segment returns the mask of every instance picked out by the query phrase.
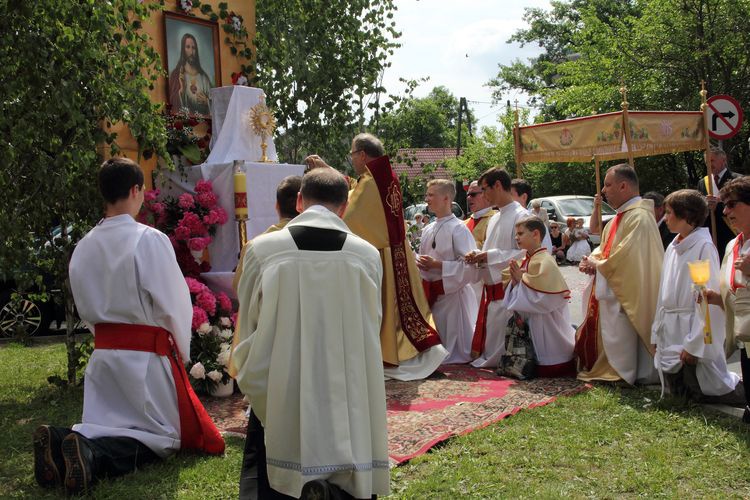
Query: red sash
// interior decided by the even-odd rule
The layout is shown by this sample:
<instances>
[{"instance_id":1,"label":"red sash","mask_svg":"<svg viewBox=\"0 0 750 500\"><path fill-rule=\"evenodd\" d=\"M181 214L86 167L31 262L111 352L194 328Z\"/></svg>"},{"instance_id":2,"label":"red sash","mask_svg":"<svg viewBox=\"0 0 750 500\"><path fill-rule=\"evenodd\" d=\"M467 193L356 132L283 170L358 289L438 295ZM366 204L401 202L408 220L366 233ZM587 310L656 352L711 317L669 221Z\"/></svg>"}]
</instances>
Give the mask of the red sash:
<instances>
[{"instance_id":1,"label":"red sash","mask_svg":"<svg viewBox=\"0 0 750 500\"><path fill-rule=\"evenodd\" d=\"M473 218L475 217L470 217L469 221L466 224L472 234L478 222L478 219Z\"/></svg>"},{"instance_id":2,"label":"red sash","mask_svg":"<svg viewBox=\"0 0 750 500\"><path fill-rule=\"evenodd\" d=\"M595 296L595 275L594 277L587 310L587 314L577 333L574 351L582 366L586 371L591 370L593 366L598 358L599 320L599 302ZM602 258L606 259L609 257L617 229L624 212L619 212L611 222L611 229L601 253Z\"/></svg>"},{"instance_id":3,"label":"red sash","mask_svg":"<svg viewBox=\"0 0 750 500\"><path fill-rule=\"evenodd\" d=\"M396 299L401 327L405 335L418 351L422 352L433 346L441 344L437 331L432 327L422 315L414 298L409 273L405 243L405 230L401 189L398 179L392 169L387 156L382 156L368 163L367 166L379 191L386 222L396 283Z\"/></svg>"},{"instance_id":4,"label":"red sash","mask_svg":"<svg viewBox=\"0 0 750 500\"><path fill-rule=\"evenodd\" d=\"M432 307L439 297L439 296L445 294L442 280L432 281L422 280L422 283L429 306Z\"/></svg>"},{"instance_id":5,"label":"red sash","mask_svg":"<svg viewBox=\"0 0 750 500\"><path fill-rule=\"evenodd\" d=\"M577 374L576 369L575 359L566 362L553 365L536 365L536 376L540 378L575 378Z\"/></svg>"},{"instance_id":6,"label":"red sash","mask_svg":"<svg viewBox=\"0 0 750 500\"><path fill-rule=\"evenodd\" d=\"M472 343L471 354L473 358L479 357L484 351L485 343L487 335L487 322L488 306L490 302L504 299L504 288L502 283L490 285L484 285L482 295Z\"/></svg>"},{"instance_id":7,"label":"red sash","mask_svg":"<svg viewBox=\"0 0 750 500\"><path fill-rule=\"evenodd\" d=\"M116 349L149 352L169 358L175 385L180 419L181 449L201 450L209 454L223 454L225 447L224 440L190 385L188 375L170 332L160 327L141 325L101 323L95 325L95 349Z\"/></svg>"},{"instance_id":8,"label":"red sash","mask_svg":"<svg viewBox=\"0 0 750 500\"><path fill-rule=\"evenodd\" d=\"M736 292L738 288L746 288L742 285L735 284L735 276L737 271L734 266L739 258L739 253L744 244L744 233L739 233L733 249L733 255L732 260L730 266L731 271L730 276L730 289L734 292Z\"/></svg>"}]
</instances>

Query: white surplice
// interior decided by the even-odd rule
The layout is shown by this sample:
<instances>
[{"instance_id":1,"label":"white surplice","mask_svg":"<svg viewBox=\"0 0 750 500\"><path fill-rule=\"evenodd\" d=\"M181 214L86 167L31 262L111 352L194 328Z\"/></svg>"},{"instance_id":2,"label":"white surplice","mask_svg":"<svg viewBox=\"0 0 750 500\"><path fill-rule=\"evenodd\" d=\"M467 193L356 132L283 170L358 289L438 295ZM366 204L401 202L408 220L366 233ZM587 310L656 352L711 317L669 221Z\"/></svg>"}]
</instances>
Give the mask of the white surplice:
<instances>
[{"instance_id":1,"label":"white surplice","mask_svg":"<svg viewBox=\"0 0 750 500\"><path fill-rule=\"evenodd\" d=\"M238 288L240 324L239 341L233 353L234 362L238 369L237 382L264 428L269 482L272 489L298 498L305 482L321 478L329 480L357 498L389 494L389 478L384 377L379 336L382 311L381 289L382 267L379 253L372 245L352 234L342 220L323 207L314 206L299 215L282 230L255 238L248 247ZM342 249L338 251L299 250L289 230L301 226L347 232Z\"/></svg>"},{"instance_id":2,"label":"white surplice","mask_svg":"<svg viewBox=\"0 0 750 500\"><path fill-rule=\"evenodd\" d=\"M476 243L472 234L463 222L451 214L431 223L423 229L419 252L423 255L428 255L442 262L442 270L433 269L420 272L423 279L429 281L442 280L445 294L439 296L431 308L438 333L445 348L450 353L443 363L468 363L471 359L471 346L478 309L476 296L470 284L478 280L475 266L464 263L463 256L476 249Z\"/></svg>"},{"instance_id":3,"label":"white surplice","mask_svg":"<svg viewBox=\"0 0 750 500\"><path fill-rule=\"evenodd\" d=\"M725 337L725 313L719 306L709 305L712 344L704 344L705 311L696 301L698 293L693 290L688 263L708 259L710 267L710 278L706 288L719 290L719 258L708 228L699 227L678 243L676 237L666 249L660 285L656 316L652 329L652 343L658 345L654 362L657 369L666 373L676 373L683 367L679 357L683 350L698 358L696 376L703 395L720 396L732 392L739 381L739 377L728 370L724 349Z\"/></svg>"},{"instance_id":4,"label":"white surplice","mask_svg":"<svg viewBox=\"0 0 750 500\"><path fill-rule=\"evenodd\" d=\"M192 308L188 288L176 260L173 248L167 236L155 229L136 222L129 214L104 219L77 244L69 266L71 286L78 313L91 329L98 323L117 323L158 326L171 332L184 362L189 360ZM154 353L126 350L96 349L90 359L85 376L82 424L73 425L74 430L89 438L112 436L130 437L140 441L163 458L180 449L180 423L174 382L169 360Z\"/></svg>"},{"instance_id":5,"label":"white surplice","mask_svg":"<svg viewBox=\"0 0 750 500\"><path fill-rule=\"evenodd\" d=\"M515 285L511 283L502 302L507 310L518 312L528 323L536 357L539 365L555 365L568 362L572 359L575 340L575 329L571 324L568 304L570 300L563 294L554 294L539 292L528 287L522 281Z\"/></svg>"},{"instance_id":6,"label":"white surplice","mask_svg":"<svg viewBox=\"0 0 750 500\"><path fill-rule=\"evenodd\" d=\"M502 283L502 271L507 268L511 260L518 258L525 252L518 248L515 239L515 225L518 220L529 215L528 211L514 201L499 209L490 220L487 231L487 236L482 250L487 252L487 264L480 269L480 275L486 285ZM512 315L503 304L501 300L489 302L487 309L487 333L483 352L471 364L476 367L496 368L501 357L505 352L505 333L507 322Z\"/></svg>"}]
</instances>

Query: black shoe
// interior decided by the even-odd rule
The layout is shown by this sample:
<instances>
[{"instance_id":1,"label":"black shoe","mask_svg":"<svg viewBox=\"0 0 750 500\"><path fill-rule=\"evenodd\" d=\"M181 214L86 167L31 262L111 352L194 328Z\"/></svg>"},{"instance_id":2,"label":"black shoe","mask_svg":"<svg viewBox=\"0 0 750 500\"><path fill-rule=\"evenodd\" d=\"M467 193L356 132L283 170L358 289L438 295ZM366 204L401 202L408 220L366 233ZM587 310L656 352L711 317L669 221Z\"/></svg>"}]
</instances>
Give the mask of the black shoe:
<instances>
[{"instance_id":1,"label":"black shoe","mask_svg":"<svg viewBox=\"0 0 750 500\"><path fill-rule=\"evenodd\" d=\"M328 482L327 480L317 479L306 483L301 490L300 500L336 500L353 499L353 497L336 485Z\"/></svg>"},{"instance_id":2,"label":"black shoe","mask_svg":"<svg viewBox=\"0 0 750 500\"><path fill-rule=\"evenodd\" d=\"M65 474L65 463L62 456L61 447L62 438L54 429L47 425L42 425L35 430L33 434L34 462L34 472L36 481L41 487L48 488L52 488L62 486L62 481Z\"/></svg>"},{"instance_id":3,"label":"black shoe","mask_svg":"<svg viewBox=\"0 0 750 500\"><path fill-rule=\"evenodd\" d=\"M65 489L68 494L79 494L87 492L92 482L93 476L92 464L94 460L93 453L78 434L73 433L66 437L62 443L62 452L65 463L66 470L64 480Z\"/></svg>"},{"instance_id":4,"label":"black shoe","mask_svg":"<svg viewBox=\"0 0 750 500\"><path fill-rule=\"evenodd\" d=\"M750 405L746 406L742 417L742 422L746 423L750 423Z\"/></svg>"}]
</instances>

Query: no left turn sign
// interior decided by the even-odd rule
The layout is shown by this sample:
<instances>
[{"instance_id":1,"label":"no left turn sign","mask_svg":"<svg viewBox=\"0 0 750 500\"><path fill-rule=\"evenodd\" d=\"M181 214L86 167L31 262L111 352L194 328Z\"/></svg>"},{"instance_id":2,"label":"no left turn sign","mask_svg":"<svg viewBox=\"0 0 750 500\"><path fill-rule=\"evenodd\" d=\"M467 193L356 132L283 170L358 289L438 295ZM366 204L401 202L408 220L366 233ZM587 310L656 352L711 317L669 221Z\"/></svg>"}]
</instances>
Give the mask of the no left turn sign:
<instances>
[{"instance_id":1,"label":"no left turn sign","mask_svg":"<svg viewBox=\"0 0 750 500\"><path fill-rule=\"evenodd\" d=\"M729 95L715 95L707 100L708 110L707 108L708 131L711 137L720 140L727 139L738 133L742 125L743 119L743 111L738 101Z\"/></svg>"}]
</instances>

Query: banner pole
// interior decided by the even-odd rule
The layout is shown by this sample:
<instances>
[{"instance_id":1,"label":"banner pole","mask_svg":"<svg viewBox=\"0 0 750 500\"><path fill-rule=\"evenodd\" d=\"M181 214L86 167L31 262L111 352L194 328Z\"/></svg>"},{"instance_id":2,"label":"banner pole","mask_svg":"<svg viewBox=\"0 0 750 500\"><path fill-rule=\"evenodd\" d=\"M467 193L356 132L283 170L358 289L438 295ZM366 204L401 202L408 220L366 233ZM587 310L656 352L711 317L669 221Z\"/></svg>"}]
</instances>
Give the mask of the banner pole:
<instances>
[{"instance_id":1,"label":"banner pole","mask_svg":"<svg viewBox=\"0 0 750 500\"><path fill-rule=\"evenodd\" d=\"M634 168L634 160L631 142L631 137L628 113L628 108L629 104L627 100L627 90L628 90L623 81L619 90L622 96L623 102L622 100L621 106L623 113L623 132L626 144L629 165Z\"/></svg>"},{"instance_id":2,"label":"banner pole","mask_svg":"<svg viewBox=\"0 0 750 500\"><path fill-rule=\"evenodd\" d=\"M594 223L590 222L589 227L592 233L601 234L602 230L602 221L601 202L592 215L594 219ZM595 174L596 192L597 196L601 199L601 188L600 165L599 158L595 155L593 155L593 159L595 164Z\"/></svg>"},{"instance_id":3,"label":"banner pole","mask_svg":"<svg viewBox=\"0 0 750 500\"><path fill-rule=\"evenodd\" d=\"M708 126L707 115L708 111L707 98L707 91L705 88L705 81L701 79L701 89L700 94L702 103L700 108L703 115L703 120L705 140L705 150L704 157L707 171L706 186L708 196L714 196L713 190L712 173L711 164L712 160L710 150L710 137L708 131ZM711 233L714 245L717 246L717 231L715 210L710 210Z\"/></svg>"}]
</instances>

